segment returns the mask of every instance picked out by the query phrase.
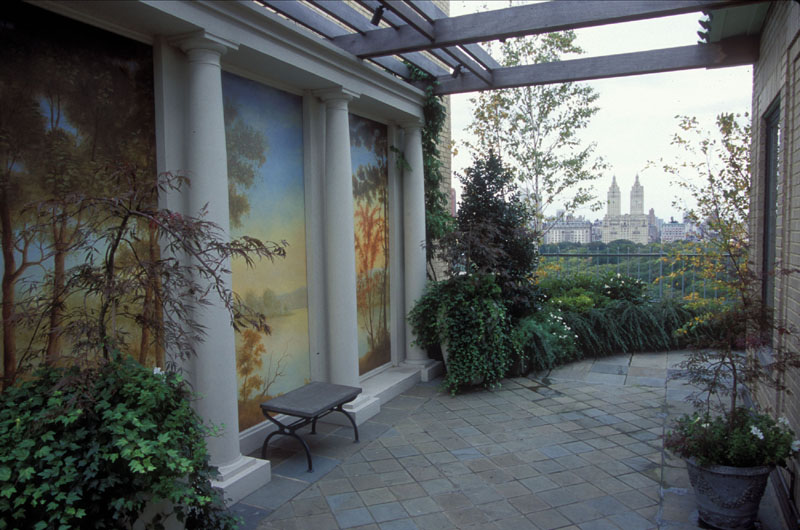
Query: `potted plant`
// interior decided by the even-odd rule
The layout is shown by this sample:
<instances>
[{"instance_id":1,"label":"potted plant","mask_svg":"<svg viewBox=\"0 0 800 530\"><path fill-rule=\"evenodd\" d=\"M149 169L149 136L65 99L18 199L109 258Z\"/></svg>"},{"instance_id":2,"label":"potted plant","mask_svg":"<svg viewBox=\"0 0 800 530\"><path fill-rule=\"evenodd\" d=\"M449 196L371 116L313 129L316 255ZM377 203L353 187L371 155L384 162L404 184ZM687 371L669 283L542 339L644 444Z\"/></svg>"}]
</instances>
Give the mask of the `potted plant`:
<instances>
[{"instance_id":1,"label":"potted plant","mask_svg":"<svg viewBox=\"0 0 800 530\"><path fill-rule=\"evenodd\" d=\"M782 417L777 418L757 408L749 396L760 385L782 392L787 391L782 382L786 369L798 366L798 359L794 349L769 348L769 362L760 361L759 350L765 351L771 328L766 325L766 309L741 306L708 312L697 317L680 331L696 344L714 345L714 348L693 350L685 361L679 364L680 372L674 374L673 378L684 377L698 390L691 396L696 410L676 420L665 440L665 447L686 460L689 477L695 492L700 519L715 528L734 529L751 528L756 520L760 503L769 475L776 466L785 466L800 448L788 421Z\"/></svg>"},{"instance_id":2,"label":"potted plant","mask_svg":"<svg viewBox=\"0 0 800 530\"><path fill-rule=\"evenodd\" d=\"M447 372L443 382L444 388L454 394L466 387L481 385L487 388L495 387L506 373L511 355L515 347L511 337L511 323L502 300L501 291L492 275L475 273L470 275L453 276L447 280L430 283L409 314L409 321L416 336L416 343L429 350L440 347Z\"/></svg>"}]
</instances>

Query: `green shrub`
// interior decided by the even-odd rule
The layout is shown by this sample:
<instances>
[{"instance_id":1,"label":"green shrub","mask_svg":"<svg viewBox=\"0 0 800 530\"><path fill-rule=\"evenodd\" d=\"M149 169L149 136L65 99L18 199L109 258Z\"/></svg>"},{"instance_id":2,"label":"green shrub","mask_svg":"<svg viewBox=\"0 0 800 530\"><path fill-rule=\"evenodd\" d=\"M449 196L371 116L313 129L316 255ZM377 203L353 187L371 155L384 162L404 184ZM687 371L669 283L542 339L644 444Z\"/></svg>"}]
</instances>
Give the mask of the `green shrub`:
<instances>
[{"instance_id":1,"label":"green shrub","mask_svg":"<svg viewBox=\"0 0 800 530\"><path fill-rule=\"evenodd\" d=\"M116 353L110 361L91 368L44 368L34 378L17 384L0 394L0 528L65 529L73 528L106 529L130 527L150 500L166 500L171 503L177 517L189 528L235 528L236 523L209 482L216 472L208 463L204 437L208 432L189 404L187 386L177 374L155 374L128 357ZM168 514L155 515L152 523L158 525Z\"/></svg>"},{"instance_id":2,"label":"green shrub","mask_svg":"<svg viewBox=\"0 0 800 530\"><path fill-rule=\"evenodd\" d=\"M536 313L519 321L515 327L512 336L517 348L530 362L530 369L535 370L546 370L579 358L580 354L577 347L577 335L565 322L559 310L551 311L544 310Z\"/></svg>"},{"instance_id":3,"label":"green shrub","mask_svg":"<svg viewBox=\"0 0 800 530\"><path fill-rule=\"evenodd\" d=\"M409 314L409 320L418 345L429 348L440 343L447 347L448 356L443 386L453 394L465 387L479 384L488 388L496 386L501 378L505 376L515 346L511 338L511 328L510 317L503 302L500 289L492 275L474 274L451 277L444 281L430 283L425 292Z\"/></svg>"}]
</instances>

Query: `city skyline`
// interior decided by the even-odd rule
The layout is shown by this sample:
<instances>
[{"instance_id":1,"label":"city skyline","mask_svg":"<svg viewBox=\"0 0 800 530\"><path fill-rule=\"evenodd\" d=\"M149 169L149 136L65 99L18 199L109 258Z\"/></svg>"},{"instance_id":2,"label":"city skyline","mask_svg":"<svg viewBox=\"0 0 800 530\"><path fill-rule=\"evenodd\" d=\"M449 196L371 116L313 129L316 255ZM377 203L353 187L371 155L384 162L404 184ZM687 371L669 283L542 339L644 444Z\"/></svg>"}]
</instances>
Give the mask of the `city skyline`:
<instances>
[{"instance_id":1,"label":"city skyline","mask_svg":"<svg viewBox=\"0 0 800 530\"><path fill-rule=\"evenodd\" d=\"M585 142L597 142L597 152L610 166L603 176L594 182L594 191L602 206L599 210L579 209L574 213L591 218L603 218L607 191L614 175L623 188L622 181L629 188L638 172L642 184L650 191L644 205L645 212L653 207L659 217L681 219L684 212L672 204L674 199L689 199L675 196L677 187L670 185L673 179L660 169L660 158L670 162L684 153L670 144L672 136L679 129L675 115L694 115L705 130L713 129L716 115L723 112L745 113L750 111L752 91L752 67L745 66L710 70L703 69L590 81L585 83L600 93L597 103L600 109L580 136ZM700 14L690 14L664 18L577 30L577 44L586 50L584 57L697 44ZM469 100L474 94L452 95L452 140L458 152L453 158L453 173L461 173L471 164L472 156L462 143L469 138L465 128L474 115ZM479 11L482 3L457 1L450 4L451 16ZM506 2L494 2L490 7L494 9L508 6ZM455 177L452 182L460 197L459 183ZM550 215L563 206L556 204Z\"/></svg>"}]
</instances>

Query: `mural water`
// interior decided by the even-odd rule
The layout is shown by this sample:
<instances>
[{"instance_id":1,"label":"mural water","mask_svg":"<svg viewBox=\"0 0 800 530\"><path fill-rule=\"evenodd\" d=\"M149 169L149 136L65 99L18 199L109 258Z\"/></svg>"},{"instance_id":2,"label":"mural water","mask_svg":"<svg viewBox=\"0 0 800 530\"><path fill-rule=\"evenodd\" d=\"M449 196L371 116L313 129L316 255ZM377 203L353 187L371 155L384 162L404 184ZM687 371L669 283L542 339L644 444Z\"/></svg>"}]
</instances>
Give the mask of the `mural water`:
<instances>
[{"instance_id":1,"label":"mural water","mask_svg":"<svg viewBox=\"0 0 800 530\"><path fill-rule=\"evenodd\" d=\"M243 430L264 420L259 403L303 385L310 377L307 297L302 112L302 98L229 73L223 73L231 232L233 237L248 235L262 240L288 241L286 258L261 262L249 269L242 260L232 262L233 290L252 308L265 314L272 331L268 334L249 329L237 334L236 345L239 401L239 427Z\"/></svg>"},{"instance_id":2,"label":"mural water","mask_svg":"<svg viewBox=\"0 0 800 530\"><path fill-rule=\"evenodd\" d=\"M359 371L362 375L391 361L389 325L390 318L389 281L389 242L388 159L388 131L385 125L351 114L350 118L351 154L353 176L357 286L359 361Z\"/></svg>"}]
</instances>

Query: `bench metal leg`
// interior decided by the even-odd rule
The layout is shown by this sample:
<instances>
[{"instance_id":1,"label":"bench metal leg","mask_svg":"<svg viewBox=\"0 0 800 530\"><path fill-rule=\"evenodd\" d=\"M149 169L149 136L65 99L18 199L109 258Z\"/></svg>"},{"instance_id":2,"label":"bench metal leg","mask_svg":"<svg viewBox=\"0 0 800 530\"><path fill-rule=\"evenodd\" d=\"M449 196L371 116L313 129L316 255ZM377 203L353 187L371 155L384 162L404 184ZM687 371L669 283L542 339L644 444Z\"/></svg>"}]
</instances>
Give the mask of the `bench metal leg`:
<instances>
[{"instance_id":1,"label":"bench metal leg","mask_svg":"<svg viewBox=\"0 0 800 530\"><path fill-rule=\"evenodd\" d=\"M358 429L356 424L352 416L343 409L343 405L339 405L334 409L342 413L347 417L354 429L355 437L354 443L357 443L359 440Z\"/></svg>"},{"instance_id":2,"label":"bench metal leg","mask_svg":"<svg viewBox=\"0 0 800 530\"><path fill-rule=\"evenodd\" d=\"M274 436L279 434L281 435L290 436L300 441L306 454L308 466L308 473L313 472L312 459L310 449L307 443L298 435L293 431L304 425L300 425L294 428L284 425L267 414L267 418L273 422L278 428L278 430L271 433L266 437L262 445L261 455L262 459L266 459L267 447L270 439Z\"/></svg>"}]
</instances>

